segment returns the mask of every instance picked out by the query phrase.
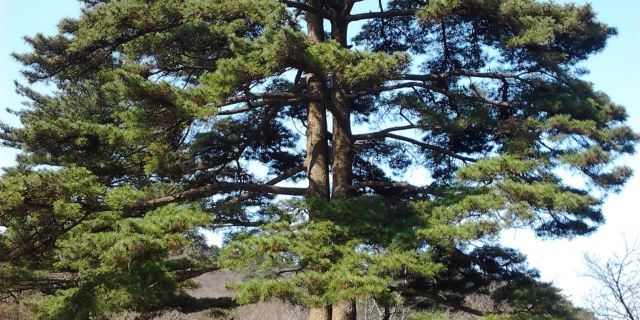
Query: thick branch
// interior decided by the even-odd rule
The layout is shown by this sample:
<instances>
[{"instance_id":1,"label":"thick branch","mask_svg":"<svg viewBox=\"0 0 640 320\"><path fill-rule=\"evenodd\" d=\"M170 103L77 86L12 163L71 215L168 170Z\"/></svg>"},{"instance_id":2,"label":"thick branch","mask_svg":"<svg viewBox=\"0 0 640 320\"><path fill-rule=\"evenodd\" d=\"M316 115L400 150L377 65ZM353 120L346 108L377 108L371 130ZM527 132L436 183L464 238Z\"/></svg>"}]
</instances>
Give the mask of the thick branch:
<instances>
[{"instance_id":1,"label":"thick branch","mask_svg":"<svg viewBox=\"0 0 640 320\"><path fill-rule=\"evenodd\" d=\"M347 16L346 20L350 22L355 21L371 19L379 19L390 18L403 17L414 16L417 11L415 10L388 10L390 11L378 12L371 12L351 15Z\"/></svg>"},{"instance_id":2,"label":"thick branch","mask_svg":"<svg viewBox=\"0 0 640 320\"><path fill-rule=\"evenodd\" d=\"M367 140L380 139L385 137L390 133L396 131L415 129L419 127L415 125L406 125L404 126L390 127L382 130L380 131L363 134L358 134L353 136L355 141L356 140Z\"/></svg>"},{"instance_id":3,"label":"thick branch","mask_svg":"<svg viewBox=\"0 0 640 320\"><path fill-rule=\"evenodd\" d=\"M301 165L296 167L288 169L281 174L274 178L266 182L265 185L274 185L287 179L292 177L297 174L305 170L305 166ZM244 201L248 200L256 196L259 193L253 192L249 192L243 194L236 198L230 200L227 202L232 204L236 203L240 203Z\"/></svg>"},{"instance_id":4,"label":"thick branch","mask_svg":"<svg viewBox=\"0 0 640 320\"><path fill-rule=\"evenodd\" d=\"M433 192L432 188L428 187L423 187L414 185L407 182L399 181L362 181L354 183L354 188L367 188L365 187L374 188L383 188L398 189L402 189L406 191L418 192L429 193L431 194Z\"/></svg>"},{"instance_id":5,"label":"thick branch","mask_svg":"<svg viewBox=\"0 0 640 320\"><path fill-rule=\"evenodd\" d=\"M183 281L197 277L205 273L211 272L215 271L220 270L220 267L216 266L212 267L204 268L189 268L178 270L175 271L177 280L182 281Z\"/></svg>"},{"instance_id":6,"label":"thick branch","mask_svg":"<svg viewBox=\"0 0 640 320\"><path fill-rule=\"evenodd\" d=\"M47 277L24 280L9 279L0 277L0 282L8 284L6 288L0 288L0 300L2 300L2 295L7 294L10 296L14 296L14 294L19 294L26 292L40 289L44 287L59 289L65 289L77 286L79 280L77 274L66 272L56 272L48 275Z\"/></svg>"},{"instance_id":7,"label":"thick branch","mask_svg":"<svg viewBox=\"0 0 640 320\"><path fill-rule=\"evenodd\" d=\"M481 72L470 70L466 70L459 69L446 72L442 73L424 74L404 74L400 76L398 80L404 80L427 81L441 80L443 79L458 76L464 76L482 78L500 79L500 80L509 78L520 79L521 74L506 72L494 71L496 72Z\"/></svg>"},{"instance_id":8,"label":"thick branch","mask_svg":"<svg viewBox=\"0 0 640 320\"><path fill-rule=\"evenodd\" d=\"M341 13L340 14L340 19L344 19L349 16L350 13L353 7L358 0L346 0L343 8Z\"/></svg>"},{"instance_id":9,"label":"thick branch","mask_svg":"<svg viewBox=\"0 0 640 320\"><path fill-rule=\"evenodd\" d=\"M415 87L425 87L424 82L404 82L396 84L385 86L374 86L369 89L350 93L348 96L353 99L373 94L376 94L388 91L394 91L394 90L410 88Z\"/></svg>"},{"instance_id":10,"label":"thick branch","mask_svg":"<svg viewBox=\"0 0 640 320\"><path fill-rule=\"evenodd\" d=\"M255 110L256 109L260 107L262 107L262 105L258 104L259 105L253 104L252 105L240 108L218 111L215 115L222 116L226 116L244 113Z\"/></svg>"},{"instance_id":11,"label":"thick branch","mask_svg":"<svg viewBox=\"0 0 640 320\"><path fill-rule=\"evenodd\" d=\"M297 9L306 12L312 13L316 15L320 16L326 19L331 19L331 17L328 13L321 9L308 5L305 3L295 1L285 0L280 0L280 2L284 4L288 7Z\"/></svg>"},{"instance_id":12,"label":"thick branch","mask_svg":"<svg viewBox=\"0 0 640 320\"><path fill-rule=\"evenodd\" d=\"M240 96L231 97L222 103L211 106L217 109L241 103L246 103L246 107L230 110L222 110L217 113L217 115L230 115L250 111L271 103L293 103L302 101L306 97L302 95L286 92L284 93L250 93Z\"/></svg>"},{"instance_id":13,"label":"thick branch","mask_svg":"<svg viewBox=\"0 0 640 320\"><path fill-rule=\"evenodd\" d=\"M145 208L156 207L175 202L200 198L215 195L215 194L236 191L248 191L256 193L269 194L276 194L300 196L305 195L307 188L281 187L265 184L242 183L234 182L215 182L215 183L181 192L177 194L154 199L144 202L141 206Z\"/></svg>"},{"instance_id":14,"label":"thick branch","mask_svg":"<svg viewBox=\"0 0 640 320\"><path fill-rule=\"evenodd\" d=\"M285 170L281 174L266 182L267 185L274 185L287 179L305 170L305 168L303 165L301 165Z\"/></svg>"}]
</instances>

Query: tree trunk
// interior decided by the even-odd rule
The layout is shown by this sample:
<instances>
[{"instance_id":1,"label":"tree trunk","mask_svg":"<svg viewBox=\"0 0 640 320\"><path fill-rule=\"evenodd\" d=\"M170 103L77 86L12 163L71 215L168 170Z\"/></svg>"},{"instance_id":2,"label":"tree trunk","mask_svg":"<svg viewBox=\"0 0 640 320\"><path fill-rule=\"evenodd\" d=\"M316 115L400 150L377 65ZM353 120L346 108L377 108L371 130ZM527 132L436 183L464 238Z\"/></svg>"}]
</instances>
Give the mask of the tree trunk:
<instances>
[{"instance_id":1,"label":"tree trunk","mask_svg":"<svg viewBox=\"0 0 640 320\"><path fill-rule=\"evenodd\" d=\"M327 135L327 122L326 109L322 100L322 83L320 78L313 74L307 74L307 90L312 101L309 103L307 123L307 153L305 161L309 183L308 195L312 197L327 199L329 198L328 150Z\"/></svg>"},{"instance_id":2,"label":"tree trunk","mask_svg":"<svg viewBox=\"0 0 640 320\"><path fill-rule=\"evenodd\" d=\"M333 305L332 311L332 315L331 320L356 320L357 316L356 309L356 304L354 300L350 302L340 302Z\"/></svg>"},{"instance_id":3,"label":"tree trunk","mask_svg":"<svg viewBox=\"0 0 640 320\"><path fill-rule=\"evenodd\" d=\"M333 86L331 92L333 123L333 131L332 144L333 148L332 169L333 184L331 198L334 199L347 199L353 196L353 141L350 116L351 112L351 101L347 96L343 86L343 77L341 73L335 73L333 81ZM355 320L357 315L356 305L355 300L334 303L332 309L332 320ZM347 23L336 15L332 25L332 38L346 48L347 43Z\"/></svg>"},{"instance_id":4,"label":"tree trunk","mask_svg":"<svg viewBox=\"0 0 640 320\"><path fill-rule=\"evenodd\" d=\"M307 152L305 162L307 169L307 174L309 183L308 196L310 197L328 200L330 196L329 191L328 154L328 143L326 105L324 100L323 85L321 77L312 73L307 73L306 78L307 92L311 99L309 103L307 123ZM323 18L311 13L307 12L305 17L307 22L308 38L311 43L315 43L322 42L324 38ZM330 320L330 306L317 308L310 308L309 313L308 320ZM309 0L308 5L315 8L322 8L322 0ZM314 218L313 207L310 211L310 219Z\"/></svg>"},{"instance_id":5,"label":"tree trunk","mask_svg":"<svg viewBox=\"0 0 640 320\"><path fill-rule=\"evenodd\" d=\"M353 143L350 120L350 102L341 88L342 78L341 74L335 74L333 83L336 88L332 89L333 119L333 136L332 143L333 147L332 172L333 181L332 192L332 199L346 199L352 196L352 183Z\"/></svg>"},{"instance_id":6,"label":"tree trunk","mask_svg":"<svg viewBox=\"0 0 640 320\"><path fill-rule=\"evenodd\" d=\"M331 310L330 306L324 306L326 307L316 308L310 308L309 313L308 320L329 320L331 316Z\"/></svg>"},{"instance_id":7,"label":"tree trunk","mask_svg":"<svg viewBox=\"0 0 640 320\"><path fill-rule=\"evenodd\" d=\"M307 92L310 98L308 110L307 127L307 151L305 163L306 163L309 183L309 187L308 196L329 199L328 149L328 143L326 105L324 98L322 78L315 74L309 72L306 76L307 88ZM317 43L322 41L324 37L323 22L322 18L308 12L306 16L309 42ZM313 7L321 7L321 0L310 0L309 5Z\"/></svg>"},{"instance_id":8,"label":"tree trunk","mask_svg":"<svg viewBox=\"0 0 640 320\"><path fill-rule=\"evenodd\" d=\"M345 199L351 196L352 183L353 143L350 118L350 104L351 102L343 88L343 75L338 72L333 76L331 95L333 122L333 137L332 141L333 151L332 168L333 178L332 199ZM347 47L347 21L341 21L340 13L335 13L332 25L332 39L336 41L343 47Z\"/></svg>"}]
</instances>

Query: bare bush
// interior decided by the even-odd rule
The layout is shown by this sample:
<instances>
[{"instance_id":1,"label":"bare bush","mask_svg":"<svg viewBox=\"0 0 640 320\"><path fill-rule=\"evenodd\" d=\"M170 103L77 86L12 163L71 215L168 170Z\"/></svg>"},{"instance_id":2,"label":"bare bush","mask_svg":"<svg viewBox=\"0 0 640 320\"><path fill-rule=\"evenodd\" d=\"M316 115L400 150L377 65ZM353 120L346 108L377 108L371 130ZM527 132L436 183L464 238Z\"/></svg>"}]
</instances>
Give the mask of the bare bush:
<instances>
[{"instance_id":1,"label":"bare bush","mask_svg":"<svg viewBox=\"0 0 640 320\"><path fill-rule=\"evenodd\" d=\"M586 276L592 279L597 283L597 287L592 290L586 299L588 306L587 308L599 318L607 319L640 320L640 251L637 240L631 247L625 240L625 250L620 254L615 254L604 261L597 257L585 253L584 259L587 269Z\"/></svg>"}]
</instances>

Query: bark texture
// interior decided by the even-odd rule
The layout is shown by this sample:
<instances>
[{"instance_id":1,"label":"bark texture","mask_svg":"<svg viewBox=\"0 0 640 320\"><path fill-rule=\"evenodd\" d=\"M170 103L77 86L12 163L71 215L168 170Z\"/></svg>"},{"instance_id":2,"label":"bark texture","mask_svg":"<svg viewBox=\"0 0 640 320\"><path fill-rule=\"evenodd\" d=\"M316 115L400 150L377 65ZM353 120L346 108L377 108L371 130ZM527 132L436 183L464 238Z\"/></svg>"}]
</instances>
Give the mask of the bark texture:
<instances>
[{"instance_id":1,"label":"bark texture","mask_svg":"<svg viewBox=\"0 0 640 320\"><path fill-rule=\"evenodd\" d=\"M331 97L333 121L333 128L332 145L333 149L332 168L332 172L333 182L331 199L347 199L353 195L353 138L351 128L351 101L345 91L343 83L343 75L337 72L332 80ZM345 48L347 45L347 29L348 23L344 18L350 11L353 5L353 1L346 1L342 10L335 10L331 33L332 39L336 41ZM355 320L357 315L356 305L355 301L341 301L332 305L332 320Z\"/></svg>"},{"instance_id":2,"label":"bark texture","mask_svg":"<svg viewBox=\"0 0 640 320\"><path fill-rule=\"evenodd\" d=\"M356 304L354 300L350 302L340 302L333 305L332 311L332 315L331 320L357 320Z\"/></svg>"},{"instance_id":3,"label":"bark texture","mask_svg":"<svg viewBox=\"0 0 640 320\"><path fill-rule=\"evenodd\" d=\"M331 317L331 309L327 306L328 307L320 308L310 308L309 313L308 320L329 320Z\"/></svg>"},{"instance_id":4,"label":"bark texture","mask_svg":"<svg viewBox=\"0 0 640 320\"><path fill-rule=\"evenodd\" d=\"M327 119L322 80L320 76L313 73L307 73L306 78L308 94L313 98L309 104L307 122L307 146L306 163L309 183L308 196L324 199L329 199L329 179ZM305 17L307 22L308 36L309 41L313 43L322 42L324 37L323 18L313 13L307 12ZM330 320L330 306L322 308L310 308L308 320ZM322 0L309 0L308 5L313 8L322 8ZM314 212L309 212L312 220Z\"/></svg>"},{"instance_id":5,"label":"bark texture","mask_svg":"<svg viewBox=\"0 0 640 320\"><path fill-rule=\"evenodd\" d=\"M351 131L349 99L339 86L342 81L341 75L336 74L334 81L337 87L332 90L333 118L333 136L332 143L333 147L332 172L333 176L332 199L345 199L351 196L352 187L353 140Z\"/></svg>"},{"instance_id":6,"label":"bark texture","mask_svg":"<svg viewBox=\"0 0 640 320\"><path fill-rule=\"evenodd\" d=\"M307 148L306 163L308 175L309 185L308 195L325 199L329 197L328 153L327 136L327 121L325 105L321 102L309 102L307 125ZM320 98L322 97L322 83L318 76L311 74L307 74L307 87L310 95ZM312 100L317 101L317 99Z\"/></svg>"}]
</instances>

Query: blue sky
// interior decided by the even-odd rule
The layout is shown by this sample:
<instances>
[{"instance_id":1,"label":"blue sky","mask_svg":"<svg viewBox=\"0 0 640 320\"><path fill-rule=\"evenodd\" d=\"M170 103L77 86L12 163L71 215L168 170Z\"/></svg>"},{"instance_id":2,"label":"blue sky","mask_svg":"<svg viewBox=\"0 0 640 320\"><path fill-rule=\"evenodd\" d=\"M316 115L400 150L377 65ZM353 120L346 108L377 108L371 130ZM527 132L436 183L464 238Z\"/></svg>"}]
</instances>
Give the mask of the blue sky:
<instances>
[{"instance_id":1,"label":"blue sky","mask_svg":"<svg viewBox=\"0 0 640 320\"><path fill-rule=\"evenodd\" d=\"M623 248L623 233L631 242L640 236L640 200L640 155L635 155L622 160L638 173L630 180L621 193L609 196L603 208L608 222L591 236L569 240L539 241L529 232L520 230L505 233L502 240L505 244L518 248L528 255L530 264L541 271L543 280L552 281L577 303L581 303L583 295L590 286L589 280L579 275L583 270L582 255L586 252L606 256ZM640 101L637 97L640 91L640 0L596 0L591 2L601 20L617 28L620 34L610 40L606 49L589 59L584 65L591 72L584 78L593 82L596 88L609 94L614 101L627 107L630 117L629 122L635 131L640 131ZM74 0L0 0L0 110L0 121L17 124L17 120L5 112L5 108L20 108L22 99L14 91L13 80L23 81L19 73L21 67L9 56L11 52L25 52L29 49L21 38L26 35L33 35L39 32L47 34L55 33L55 27L60 18L79 15L79 3ZM15 151L0 147L0 168L14 164ZM575 3L588 3L580 0Z\"/></svg>"}]
</instances>

